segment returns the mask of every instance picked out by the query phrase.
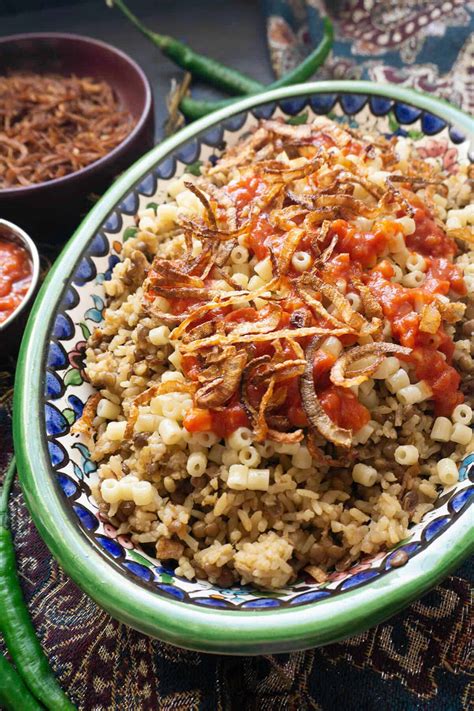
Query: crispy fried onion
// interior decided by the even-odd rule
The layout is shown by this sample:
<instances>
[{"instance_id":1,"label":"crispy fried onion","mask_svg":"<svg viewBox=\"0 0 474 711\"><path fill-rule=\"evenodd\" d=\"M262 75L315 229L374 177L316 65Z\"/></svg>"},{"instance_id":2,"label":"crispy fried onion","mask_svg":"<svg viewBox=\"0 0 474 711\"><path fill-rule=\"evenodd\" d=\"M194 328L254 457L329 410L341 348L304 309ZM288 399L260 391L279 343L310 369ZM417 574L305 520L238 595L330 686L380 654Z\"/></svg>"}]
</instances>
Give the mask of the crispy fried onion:
<instances>
[{"instance_id":1,"label":"crispy fried onion","mask_svg":"<svg viewBox=\"0 0 474 711\"><path fill-rule=\"evenodd\" d=\"M409 200L405 197L404 191L397 188L392 181L391 176L389 176L385 179L385 183L388 191L396 203L400 203L404 207L406 212L408 216L413 217L415 213L415 209Z\"/></svg>"},{"instance_id":2,"label":"crispy fried onion","mask_svg":"<svg viewBox=\"0 0 474 711\"><path fill-rule=\"evenodd\" d=\"M292 432L282 432L268 427L267 438L278 443L288 444L292 444L300 442L304 437L303 431L300 428Z\"/></svg>"},{"instance_id":3,"label":"crispy fried onion","mask_svg":"<svg viewBox=\"0 0 474 711\"><path fill-rule=\"evenodd\" d=\"M324 410L319 400L315 391L313 375L313 364L314 356L319 347L322 339L316 335L311 341L306 351L306 364L304 372L300 379L300 391L303 407L311 427L315 429L324 437L335 444L346 448L350 448L352 443L352 434L351 430L342 428L335 424L329 417Z\"/></svg>"},{"instance_id":4,"label":"crispy fried onion","mask_svg":"<svg viewBox=\"0 0 474 711\"><path fill-rule=\"evenodd\" d=\"M216 319L210 319L201 324L199 324L183 334L182 341L184 343L188 343L194 340L208 337L216 331Z\"/></svg>"},{"instance_id":5,"label":"crispy fried onion","mask_svg":"<svg viewBox=\"0 0 474 711\"><path fill-rule=\"evenodd\" d=\"M343 325L339 319L328 311L321 301L313 294L308 286L301 283L296 283L295 287L298 294L316 315L322 317L336 328L341 328ZM357 333L349 327L347 330L348 333L352 332Z\"/></svg>"},{"instance_id":6,"label":"crispy fried onion","mask_svg":"<svg viewBox=\"0 0 474 711\"><path fill-rule=\"evenodd\" d=\"M369 319L373 319L375 318L379 319L382 326L383 315L383 311L381 306L373 294L368 286L364 284L362 280L357 276L352 276L352 282L359 292L362 302L365 316Z\"/></svg>"},{"instance_id":7,"label":"crispy fried onion","mask_svg":"<svg viewBox=\"0 0 474 711\"><path fill-rule=\"evenodd\" d=\"M179 217L179 225L184 229L185 233L189 233L190 236L194 236L203 242L207 240L217 240L224 241L228 239L233 239L246 232L248 228L247 224L243 225L239 228L226 230L222 228L215 228L210 226L203 218L194 216L192 217L181 214Z\"/></svg>"},{"instance_id":8,"label":"crispy fried onion","mask_svg":"<svg viewBox=\"0 0 474 711\"><path fill-rule=\"evenodd\" d=\"M185 270L185 266L180 262L159 258L155 258L147 278L144 283L144 291L147 298L151 295L175 298L205 299L207 300L209 292L205 287L203 279L199 277L188 274Z\"/></svg>"},{"instance_id":9,"label":"crispy fried onion","mask_svg":"<svg viewBox=\"0 0 474 711\"><path fill-rule=\"evenodd\" d=\"M306 274L301 278L300 283L303 287L301 294L302 298L308 295L308 291L303 289L305 285L309 285L315 292L320 292L324 297L328 299L335 308L335 314L329 314L325 308L325 312L329 317L332 324L335 317L338 322L342 322L346 326L347 332L355 332L361 335L370 335L379 332L382 324L380 318L372 318L370 323L360 314L353 309L350 303L337 288L334 284L327 283L313 273ZM315 302L313 299L310 305L315 309Z\"/></svg>"},{"instance_id":10,"label":"crispy fried onion","mask_svg":"<svg viewBox=\"0 0 474 711\"><path fill-rule=\"evenodd\" d=\"M255 358L248 363L243 372L241 383L241 401L256 433L256 441L262 441L268 439L282 443L297 443L303 439L303 433L301 429L291 432L283 432L275 429L270 425L289 425L285 418L285 422L276 421L275 417L266 418L267 409L278 407L282 402L282 397L286 395L286 388L275 389L276 384L287 377L293 377L292 372L296 373L295 365L299 361L289 361L275 365L271 363L271 356L267 354ZM248 386L251 378L253 383L257 380L263 381L270 376L270 381L260 402L258 412L249 401ZM301 368L300 363L296 367Z\"/></svg>"},{"instance_id":11,"label":"crispy fried onion","mask_svg":"<svg viewBox=\"0 0 474 711\"><path fill-rule=\"evenodd\" d=\"M193 183L189 181L184 181L185 187L189 190L196 196L203 206L206 212L209 222L215 230L217 227L217 223L215 215L211 205L206 194L197 186Z\"/></svg>"},{"instance_id":12,"label":"crispy fried onion","mask_svg":"<svg viewBox=\"0 0 474 711\"><path fill-rule=\"evenodd\" d=\"M324 264L330 259L337 245L339 239L338 235L333 235L330 242L321 253L321 248L325 242L331 226L330 220L324 220L312 241L311 247L317 258L313 266L313 271L316 272L324 268Z\"/></svg>"},{"instance_id":13,"label":"crispy fried onion","mask_svg":"<svg viewBox=\"0 0 474 711\"><path fill-rule=\"evenodd\" d=\"M403 175L391 175L390 178L391 182L406 184L412 186L416 186L415 189L417 190L424 187L430 186L435 187L445 194L447 194L449 189L442 181L438 180L428 180L419 176Z\"/></svg>"},{"instance_id":14,"label":"crispy fried onion","mask_svg":"<svg viewBox=\"0 0 474 711\"><path fill-rule=\"evenodd\" d=\"M330 378L332 382L336 385L347 388L360 384L367 380L377 369L381 364L388 353L395 353L407 356L411 354L411 349L398 344L383 342L384 343L376 342L353 348L341 355L331 369ZM358 364L358 367L351 369L352 364Z\"/></svg>"},{"instance_id":15,"label":"crispy fried onion","mask_svg":"<svg viewBox=\"0 0 474 711\"><path fill-rule=\"evenodd\" d=\"M211 347L216 345L223 346L238 343L249 343L272 340L275 339L296 337L303 338L308 336L321 335L328 335L341 336L348 333L347 325L340 328L328 328L317 326L310 327L299 329L297 333L291 329L283 329L267 333L259 334L239 335L231 334L224 336L217 334L204 339L200 339L188 344L182 344L180 349L184 352L191 352Z\"/></svg>"},{"instance_id":16,"label":"crispy fried onion","mask_svg":"<svg viewBox=\"0 0 474 711\"><path fill-rule=\"evenodd\" d=\"M314 157L308 160L302 166L293 167L284 162L273 160L260 163L259 166L265 175L267 181L271 183L276 182L284 185L308 176L317 171L323 163L323 158L324 152L320 149Z\"/></svg>"},{"instance_id":17,"label":"crispy fried onion","mask_svg":"<svg viewBox=\"0 0 474 711\"><path fill-rule=\"evenodd\" d=\"M293 255L305 234L304 230L296 227L289 231L286 235L283 247L278 257L278 273L283 274L288 272Z\"/></svg>"},{"instance_id":18,"label":"crispy fried onion","mask_svg":"<svg viewBox=\"0 0 474 711\"><path fill-rule=\"evenodd\" d=\"M352 214L362 216L368 218L374 218L380 215L380 207L377 205L373 207L369 207L362 201L350 195L340 194L336 195L323 195L315 196L314 204L316 209L327 208L342 208Z\"/></svg>"},{"instance_id":19,"label":"crispy fried onion","mask_svg":"<svg viewBox=\"0 0 474 711\"><path fill-rule=\"evenodd\" d=\"M235 323L229 322L225 324L225 330L235 335L242 335L264 333L269 333L277 329L281 315L281 308L277 305L270 305L270 311L266 316L255 322L247 321L240 323Z\"/></svg>"},{"instance_id":20,"label":"crispy fried onion","mask_svg":"<svg viewBox=\"0 0 474 711\"><path fill-rule=\"evenodd\" d=\"M221 159L212 167L208 169L209 176L236 166L244 164L252 158L257 150L262 147L265 142L268 138L268 130L261 125L256 131L249 136L246 140L237 144L226 151L226 157Z\"/></svg>"},{"instance_id":21,"label":"crispy fried onion","mask_svg":"<svg viewBox=\"0 0 474 711\"><path fill-rule=\"evenodd\" d=\"M150 283L153 287L156 285L171 284L176 287L192 287L201 288L205 285L200 277L190 275L185 270L186 266L183 262L156 257L153 261L148 277Z\"/></svg>"},{"instance_id":22,"label":"crispy fried onion","mask_svg":"<svg viewBox=\"0 0 474 711\"><path fill-rule=\"evenodd\" d=\"M123 439L128 439L132 436L135 424L138 417L140 405L147 405L155 396L176 392L194 394L196 387L196 383L189 382L170 381L162 383L155 383L145 390L132 401Z\"/></svg>"},{"instance_id":23,"label":"crispy fried onion","mask_svg":"<svg viewBox=\"0 0 474 711\"><path fill-rule=\"evenodd\" d=\"M71 430L72 434L81 434L89 437L91 434L92 423L95 417L98 404L101 398L100 393L95 393L89 397L83 409L81 417L72 425Z\"/></svg>"},{"instance_id":24,"label":"crispy fried onion","mask_svg":"<svg viewBox=\"0 0 474 711\"><path fill-rule=\"evenodd\" d=\"M237 352L235 348L231 348L232 352L228 353L220 368L220 375L214 377L203 385L195 394L195 403L198 407L209 408L215 408L224 405L234 393L238 386L248 358L246 351Z\"/></svg>"},{"instance_id":25,"label":"crispy fried onion","mask_svg":"<svg viewBox=\"0 0 474 711\"><path fill-rule=\"evenodd\" d=\"M285 230L290 230L296 226L294 219L297 217L305 216L307 214L307 210L297 205L291 205L274 211L269 216L269 221L272 226Z\"/></svg>"},{"instance_id":26,"label":"crispy fried onion","mask_svg":"<svg viewBox=\"0 0 474 711\"><path fill-rule=\"evenodd\" d=\"M173 340L179 340L190 324L195 320L200 318L210 311L228 306L232 306L241 303L246 303L249 299L262 298L269 301L279 298L275 295L271 293L279 287L279 279L276 278L259 288L251 292L244 290L214 294L211 301L191 307L188 314L178 327L174 329L170 337Z\"/></svg>"},{"instance_id":27,"label":"crispy fried onion","mask_svg":"<svg viewBox=\"0 0 474 711\"><path fill-rule=\"evenodd\" d=\"M303 439L303 431L299 429L293 432L284 432L271 428L267 422L265 415L267 409L272 403L276 379L272 377L260 402L259 408L254 426L255 430L255 441L260 442L268 439L282 443L297 443ZM280 424L286 424L286 417L285 422Z\"/></svg>"},{"instance_id":28,"label":"crispy fried onion","mask_svg":"<svg viewBox=\"0 0 474 711\"><path fill-rule=\"evenodd\" d=\"M306 364L306 360L304 359L292 359L277 363L269 363L260 369L253 377L253 382L256 383L262 382L270 378L271 378L277 383L300 376L304 372L304 368Z\"/></svg>"},{"instance_id":29,"label":"crispy fried onion","mask_svg":"<svg viewBox=\"0 0 474 711\"><path fill-rule=\"evenodd\" d=\"M270 378L267 388L261 399L257 415L255 426L255 439L258 443L264 441L267 435L269 429L265 418L265 412L272 398L275 384L275 378Z\"/></svg>"}]
</instances>

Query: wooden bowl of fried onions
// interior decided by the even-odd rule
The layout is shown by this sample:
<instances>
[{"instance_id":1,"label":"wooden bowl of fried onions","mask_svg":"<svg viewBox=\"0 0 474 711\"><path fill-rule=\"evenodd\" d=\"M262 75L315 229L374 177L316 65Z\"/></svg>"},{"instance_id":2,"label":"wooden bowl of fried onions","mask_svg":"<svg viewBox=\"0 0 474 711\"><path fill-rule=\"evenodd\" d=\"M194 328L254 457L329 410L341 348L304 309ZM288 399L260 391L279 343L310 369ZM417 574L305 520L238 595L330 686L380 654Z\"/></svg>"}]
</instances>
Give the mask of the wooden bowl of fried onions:
<instances>
[{"instance_id":1,"label":"wooden bowl of fried onions","mask_svg":"<svg viewBox=\"0 0 474 711\"><path fill-rule=\"evenodd\" d=\"M26 229L39 241L64 241L79 222L94 196L100 194L113 179L153 145L154 124L151 88L145 74L133 60L117 49L100 41L72 34L39 33L16 35L0 39L0 217L12 220Z\"/></svg>"}]
</instances>

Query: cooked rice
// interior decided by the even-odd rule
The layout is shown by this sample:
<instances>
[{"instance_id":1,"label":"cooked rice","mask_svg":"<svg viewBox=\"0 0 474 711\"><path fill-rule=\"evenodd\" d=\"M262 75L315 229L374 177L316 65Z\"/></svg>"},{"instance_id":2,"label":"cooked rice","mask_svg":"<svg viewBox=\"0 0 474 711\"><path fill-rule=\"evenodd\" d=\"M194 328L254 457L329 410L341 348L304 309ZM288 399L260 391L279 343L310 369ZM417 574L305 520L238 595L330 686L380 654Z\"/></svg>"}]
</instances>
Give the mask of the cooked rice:
<instances>
[{"instance_id":1,"label":"cooked rice","mask_svg":"<svg viewBox=\"0 0 474 711\"><path fill-rule=\"evenodd\" d=\"M180 382L191 382L181 374L183 356L197 341L173 340L173 330L182 318L171 322L165 315L173 295L158 296L149 308L150 266L156 256L169 259L197 258L205 248L203 233L212 226L206 207L181 179L170 182L165 207L143 209L137 217L138 233L123 244L123 261L115 266L111 280L103 283L109 301L103 321L89 340L85 372L102 399L90 414L91 422L81 422L82 432L88 431L93 459L99 463L98 474L90 483L101 510L121 534L129 534L136 544L153 546L158 558L177 562L176 573L189 579L202 578L226 587L240 581L264 588L278 588L292 582L303 569L321 583L332 569L345 570L361 557L395 546L407 536L408 528L432 509L442 487L436 463L445 457L456 463L474 449L473 437L465 444L431 439L435 416L432 398L406 405L389 389L387 380L363 376L364 383L353 389L359 401L370 412L370 421L352 435L352 447L348 452L312 430L310 443L306 426L300 443L272 442L271 429L260 443L254 426L251 430L251 452L261 489L239 488L229 480L242 453L214 434L190 433L183 426L183 417L192 410L196 391L157 387L174 373ZM290 126L264 121L244 146L230 151L213 167L207 166L199 179L188 176L213 204L219 229L233 232L245 222L247 207L237 209L221 188L252 175L268 176L269 192L278 180L278 170L294 170L293 191L317 171L328 172L329 155L333 168L357 172L366 182L341 191L373 207L377 202L365 188L383 186L386 175L419 175L429 182L415 191L443 228L472 231L473 217L472 194L467 165L460 165L456 175L446 176L438 165L419 162L415 145L405 138L387 144L378 137L357 137L323 118L308 127L295 126L293 146ZM444 300L466 304L460 320L450 323L443 319L444 330L455 342L453 362L460 375L466 404L473 405L472 384L474 369L474 254L464 240L459 240L456 261L468 293L461 297L452 289ZM244 294L233 308L266 306L265 288L272 278L272 267L255 257L246 231L241 229L235 244L245 249L210 272L210 291L237 292L260 270L262 285L257 294ZM323 166L307 167L315 157L307 131L318 137L329 135L335 144L323 150ZM395 451L399 445L415 446L419 461L404 465L396 461ZM365 217L349 216L342 206L337 216L368 230L373 226ZM418 381L412 361L399 362L410 383ZM174 422L174 437L159 427L164 419ZM402 275L409 274L405 258L397 260ZM239 345L242 350L251 349L255 334ZM393 338L385 320L382 340L389 341ZM274 173L258 170L272 158ZM378 259L397 261L388 248ZM371 468L356 476L356 462ZM374 340L362 334L354 345ZM337 306L328 312L341 321Z\"/></svg>"}]
</instances>

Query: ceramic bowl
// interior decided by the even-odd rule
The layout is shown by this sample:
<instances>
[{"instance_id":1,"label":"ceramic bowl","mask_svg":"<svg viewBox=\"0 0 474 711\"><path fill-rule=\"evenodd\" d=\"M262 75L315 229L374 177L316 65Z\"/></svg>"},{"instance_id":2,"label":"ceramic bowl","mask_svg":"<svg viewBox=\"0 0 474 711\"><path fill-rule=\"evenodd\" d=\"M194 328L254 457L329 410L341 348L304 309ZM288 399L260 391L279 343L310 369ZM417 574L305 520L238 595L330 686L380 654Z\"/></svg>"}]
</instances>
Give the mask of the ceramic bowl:
<instances>
[{"instance_id":1,"label":"ceramic bowl","mask_svg":"<svg viewBox=\"0 0 474 711\"><path fill-rule=\"evenodd\" d=\"M202 161L212 160L263 117L279 116L294 124L321 114L354 127L413 137L429 154L443 162L446 170L453 170L458 157L467 157L474 124L468 116L442 102L406 89L363 82L320 82L255 96L194 123L147 154L119 179L85 219L52 270L34 309L23 344L15 389L15 446L26 500L39 531L65 570L88 594L115 617L152 636L187 648L231 654L277 653L325 644L358 632L387 618L432 586L463 560L472 544L473 454L463 461L459 483L445 491L421 523L412 528L408 537L394 550L364 559L350 570L332 574L324 585L301 577L292 587L271 593L238 586L223 590L205 581L190 582L175 575L172 568L150 557L101 518L89 490L88 479L95 466L83 441L69 432L92 388L84 379L84 350L90 330L101 322L104 306L103 283L120 257L122 242L134 234L136 210L157 199L167 181L187 171L198 172Z\"/></svg>"},{"instance_id":2,"label":"ceramic bowl","mask_svg":"<svg viewBox=\"0 0 474 711\"><path fill-rule=\"evenodd\" d=\"M30 233L34 239L66 241L78 222L77 216L90 206L90 196L102 193L115 177L154 145L154 120L151 87L143 71L130 57L108 44L91 38L71 34L49 33L30 33L0 38L0 61L1 73L14 72L39 72L66 75L89 76L108 83L114 90L121 106L132 114L136 123L130 134L115 148L99 160L75 172L61 178L28 186L0 190L0 215L20 225Z\"/></svg>"},{"instance_id":3,"label":"ceramic bowl","mask_svg":"<svg viewBox=\"0 0 474 711\"><path fill-rule=\"evenodd\" d=\"M0 240L4 240L15 243L25 249L29 256L31 267L31 281L28 289L22 300L15 310L11 313L7 319L0 323L0 340L3 355L17 352L18 347L22 337L26 323L38 286L40 274L40 261L38 251L35 245L27 233L16 225L4 219L0 219Z\"/></svg>"}]
</instances>

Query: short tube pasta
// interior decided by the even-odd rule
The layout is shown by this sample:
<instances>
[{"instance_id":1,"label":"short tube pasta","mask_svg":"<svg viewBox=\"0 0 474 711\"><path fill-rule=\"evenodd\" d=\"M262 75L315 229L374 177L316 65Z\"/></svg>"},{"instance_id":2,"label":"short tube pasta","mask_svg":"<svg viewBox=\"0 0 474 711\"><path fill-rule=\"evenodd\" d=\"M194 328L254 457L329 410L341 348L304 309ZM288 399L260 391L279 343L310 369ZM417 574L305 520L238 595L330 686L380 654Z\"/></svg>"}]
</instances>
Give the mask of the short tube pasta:
<instances>
[{"instance_id":1,"label":"short tube pasta","mask_svg":"<svg viewBox=\"0 0 474 711\"><path fill-rule=\"evenodd\" d=\"M444 458L439 460L437 464L437 473L440 481L443 486L451 486L455 484L459 479L459 473L458 468L455 462L449 458Z\"/></svg>"},{"instance_id":2,"label":"short tube pasta","mask_svg":"<svg viewBox=\"0 0 474 711\"><path fill-rule=\"evenodd\" d=\"M114 479L106 479L102 481L101 488L101 495L103 499L106 503L113 504L118 502L122 500L120 482Z\"/></svg>"},{"instance_id":3,"label":"short tube pasta","mask_svg":"<svg viewBox=\"0 0 474 711\"><path fill-rule=\"evenodd\" d=\"M452 418L455 423L459 423L465 425L470 425L472 421L473 411L471 407L464 403L455 407L452 414Z\"/></svg>"},{"instance_id":4,"label":"short tube pasta","mask_svg":"<svg viewBox=\"0 0 474 711\"><path fill-rule=\"evenodd\" d=\"M228 437L227 442L230 448L234 450L239 450L250 445L252 441L252 434L251 430L245 427L241 427L237 429Z\"/></svg>"},{"instance_id":5,"label":"short tube pasta","mask_svg":"<svg viewBox=\"0 0 474 711\"><path fill-rule=\"evenodd\" d=\"M261 460L260 454L255 447L251 446L244 446L238 453L239 461L249 467L253 467L258 466Z\"/></svg>"},{"instance_id":6,"label":"short tube pasta","mask_svg":"<svg viewBox=\"0 0 474 711\"><path fill-rule=\"evenodd\" d=\"M432 391L428 384L424 381L420 381L420 382L403 387L396 392L397 398L403 405L411 405L422 402L432 397Z\"/></svg>"},{"instance_id":7,"label":"short tube pasta","mask_svg":"<svg viewBox=\"0 0 474 711\"><path fill-rule=\"evenodd\" d=\"M353 468L352 473L352 477L355 482L362 485L366 487L370 487L374 485L376 481L378 476L377 471L374 467L368 466L362 463L357 463Z\"/></svg>"},{"instance_id":8,"label":"short tube pasta","mask_svg":"<svg viewBox=\"0 0 474 711\"><path fill-rule=\"evenodd\" d=\"M442 442L447 442L450 440L453 427L452 422L446 417L438 417L435 421L431 433L431 439Z\"/></svg>"},{"instance_id":9,"label":"short tube pasta","mask_svg":"<svg viewBox=\"0 0 474 711\"><path fill-rule=\"evenodd\" d=\"M467 445L471 441L473 433L470 427L466 425L456 422L453 426L450 439L452 441L462 445Z\"/></svg>"},{"instance_id":10,"label":"short tube pasta","mask_svg":"<svg viewBox=\"0 0 474 711\"><path fill-rule=\"evenodd\" d=\"M361 298L357 293L353 292L349 292L346 294L346 298L349 302L354 310L358 312L361 308L362 303Z\"/></svg>"},{"instance_id":11,"label":"short tube pasta","mask_svg":"<svg viewBox=\"0 0 474 711\"><path fill-rule=\"evenodd\" d=\"M294 254L291 260L291 263L294 269L299 272L305 272L311 267L312 263L312 257L306 252L298 251L294 253Z\"/></svg>"},{"instance_id":12,"label":"short tube pasta","mask_svg":"<svg viewBox=\"0 0 474 711\"><path fill-rule=\"evenodd\" d=\"M207 466L207 458L205 454L201 452L195 452L189 455L186 466L186 470L191 477L196 477L200 476L205 473Z\"/></svg>"},{"instance_id":13,"label":"short tube pasta","mask_svg":"<svg viewBox=\"0 0 474 711\"><path fill-rule=\"evenodd\" d=\"M247 262L249 257L248 249L240 245L235 247L232 251L230 256L232 263L237 264L243 264Z\"/></svg>"},{"instance_id":14,"label":"short tube pasta","mask_svg":"<svg viewBox=\"0 0 474 711\"><path fill-rule=\"evenodd\" d=\"M390 356L386 358L372 375L373 380L384 380L395 374L400 368L400 361L395 357Z\"/></svg>"},{"instance_id":15,"label":"short tube pasta","mask_svg":"<svg viewBox=\"0 0 474 711\"><path fill-rule=\"evenodd\" d=\"M406 466L411 466L417 463L419 459L419 451L417 447L413 445L401 445L396 448L394 453L394 457L396 462L401 465Z\"/></svg>"},{"instance_id":16,"label":"short tube pasta","mask_svg":"<svg viewBox=\"0 0 474 711\"><path fill-rule=\"evenodd\" d=\"M395 394L402 389L410 385L410 382L408 374L404 369L400 368L393 374L386 379L385 383L387 387L390 392Z\"/></svg>"},{"instance_id":17,"label":"short tube pasta","mask_svg":"<svg viewBox=\"0 0 474 711\"><path fill-rule=\"evenodd\" d=\"M118 422L112 421L107 426L106 432L106 436L109 440L114 441L118 441L123 440L127 424L126 421L122 421Z\"/></svg>"},{"instance_id":18,"label":"short tube pasta","mask_svg":"<svg viewBox=\"0 0 474 711\"><path fill-rule=\"evenodd\" d=\"M420 287L424 281L426 277L424 273L419 270L415 270L417 271L412 271L404 276L403 276L402 280L402 284L407 287L414 288Z\"/></svg>"},{"instance_id":19,"label":"short tube pasta","mask_svg":"<svg viewBox=\"0 0 474 711\"><path fill-rule=\"evenodd\" d=\"M167 418L163 418L160 423L158 429L160 435L165 445L170 445L177 444L181 440L182 434L181 428L175 420Z\"/></svg>"},{"instance_id":20,"label":"short tube pasta","mask_svg":"<svg viewBox=\"0 0 474 711\"><path fill-rule=\"evenodd\" d=\"M414 272L418 271L425 272L427 268L427 262L425 258L421 255L413 251L407 259L406 263L406 267L409 272Z\"/></svg>"},{"instance_id":21,"label":"short tube pasta","mask_svg":"<svg viewBox=\"0 0 474 711\"><path fill-rule=\"evenodd\" d=\"M148 505L152 503L154 497L153 488L150 482L146 481L138 481L132 485L132 495L134 503L138 506Z\"/></svg>"}]
</instances>

